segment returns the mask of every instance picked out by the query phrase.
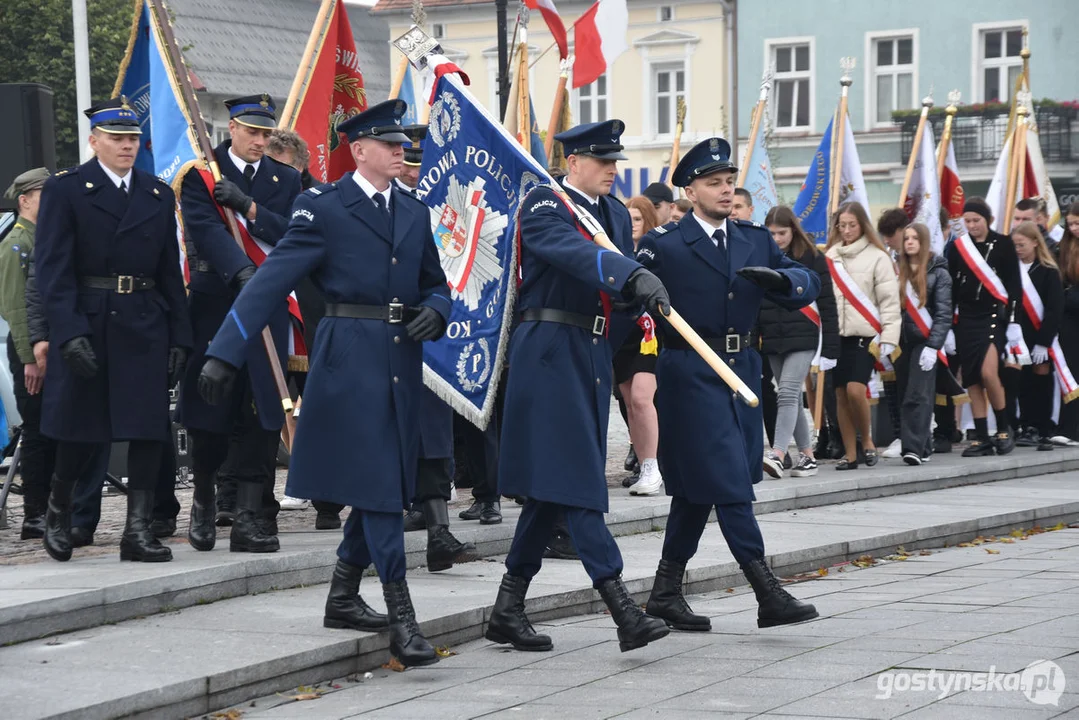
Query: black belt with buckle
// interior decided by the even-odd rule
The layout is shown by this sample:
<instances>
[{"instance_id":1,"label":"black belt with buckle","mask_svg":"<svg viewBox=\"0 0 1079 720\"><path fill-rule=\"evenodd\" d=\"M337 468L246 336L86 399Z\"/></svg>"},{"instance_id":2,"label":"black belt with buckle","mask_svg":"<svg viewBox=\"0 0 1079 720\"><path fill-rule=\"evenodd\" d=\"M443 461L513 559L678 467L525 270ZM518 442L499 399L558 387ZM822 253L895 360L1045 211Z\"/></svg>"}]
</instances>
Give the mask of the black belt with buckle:
<instances>
[{"instance_id":1,"label":"black belt with buckle","mask_svg":"<svg viewBox=\"0 0 1079 720\"><path fill-rule=\"evenodd\" d=\"M603 315L594 316L547 308L530 308L522 311L520 315L520 322L550 322L568 325L588 330L594 335L601 336L605 334L606 328L606 319Z\"/></svg>"},{"instance_id":2,"label":"black belt with buckle","mask_svg":"<svg viewBox=\"0 0 1079 720\"><path fill-rule=\"evenodd\" d=\"M327 303L325 317L333 317L355 319L381 320L390 324L399 324L405 321L405 314L408 307L402 303L391 303L387 305L364 305L344 303Z\"/></svg>"},{"instance_id":3,"label":"black belt with buckle","mask_svg":"<svg viewBox=\"0 0 1079 720\"><path fill-rule=\"evenodd\" d=\"M155 288L155 283L154 279L128 275L117 275L113 276L83 276L79 278L80 286L88 288L110 290L120 294L130 294L136 291L145 291Z\"/></svg>"},{"instance_id":4,"label":"black belt with buckle","mask_svg":"<svg viewBox=\"0 0 1079 720\"><path fill-rule=\"evenodd\" d=\"M730 334L720 337L705 337L701 339L717 353L732 354L756 347L757 338L753 333L743 335L737 334ZM679 335L667 332L663 341L663 347L671 349L686 350L692 349L686 341Z\"/></svg>"}]
</instances>

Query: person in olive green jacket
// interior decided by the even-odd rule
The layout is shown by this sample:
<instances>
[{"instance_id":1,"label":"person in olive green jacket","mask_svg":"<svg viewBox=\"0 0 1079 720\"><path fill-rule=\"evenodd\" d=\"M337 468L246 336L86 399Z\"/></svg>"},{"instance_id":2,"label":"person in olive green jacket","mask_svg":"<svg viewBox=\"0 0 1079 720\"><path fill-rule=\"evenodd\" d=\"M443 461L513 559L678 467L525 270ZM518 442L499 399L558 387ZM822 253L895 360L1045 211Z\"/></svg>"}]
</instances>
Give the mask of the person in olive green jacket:
<instances>
[{"instance_id":1,"label":"person in olive green jacket","mask_svg":"<svg viewBox=\"0 0 1079 720\"><path fill-rule=\"evenodd\" d=\"M7 351L18 411L22 417L22 434L21 471L24 493L24 519L21 531L21 539L41 538L44 532L44 520L55 448L53 441L40 434L42 399L41 391L45 372L44 363L37 363L29 338L25 294L26 280L33 248L41 190L50 173L44 168L37 168L18 175L4 196L17 205L18 218L13 229L0 244L0 314L9 325L10 333L7 339Z\"/></svg>"}]
</instances>

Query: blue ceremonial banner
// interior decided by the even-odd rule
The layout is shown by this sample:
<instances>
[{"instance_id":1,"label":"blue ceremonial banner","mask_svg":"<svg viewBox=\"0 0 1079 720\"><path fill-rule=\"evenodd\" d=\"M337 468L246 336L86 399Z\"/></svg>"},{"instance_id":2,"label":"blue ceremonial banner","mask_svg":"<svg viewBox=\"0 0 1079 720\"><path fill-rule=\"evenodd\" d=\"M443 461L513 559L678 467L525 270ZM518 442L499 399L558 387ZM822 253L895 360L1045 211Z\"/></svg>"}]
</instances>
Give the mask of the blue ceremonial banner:
<instances>
[{"instance_id":1,"label":"blue ceremonial banner","mask_svg":"<svg viewBox=\"0 0 1079 720\"><path fill-rule=\"evenodd\" d=\"M811 163L805 180L793 208L806 234L814 243L821 245L827 242L829 223L829 200L830 190L832 139L834 118L829 123Z\"/></svg>"},{"instance_id":2,"label":"blue ceremonial banner","mask_svg":"<svg viewBox=\"0 0 1079 720\"><path fill-rule=\"evenodd\" d=\"M144 1L132 23L132 32L125 57L122 63L114 95L123 94L137 114L143 131L141 148L136 160L136 167L154 174L170 183L184 165L197 159L196 144L180 98L180 91L173 76L161 32L150 10L148 1Z\"/></svg>"},{"instance_id":3,"label":"blue ceremonial banner","mask_svg":"<svg viewBox=\"0 0 1079 720\"><path fill-rule=\"evenodd\" d=\"M424 343L424 378L427 385L464 417L484 429L493 410L512 321L517 285L517 211L521 200L534 186L551 183L544 166L526 152L451 73L437 80L417 194L429 207L434 238L451 291L453 305L445 337L435 343Z\"/></svg>"},{"instance_id":4,"label":"blue ceremonial banner","mask_svg":"<svg viewBox=\"0 0 1079 720\"><path fill-rule=\"evenodd\" d=\"M758 132L749 157L749 163L743 187L752 194L754 211L751 221L763 224L767 213L779 203L769 156L766 149L762 132Z\"/></svg>"},{"instance_id":5,"label":"blue ceremonial banner","mask_svg":"<svg viewBox=\"0 0 1079 720\"><path fill-rule=\"evenodd\" d=\"M404 100L407 104L407 110L405 114L402 118L402 124L407 125L414 125L420 123L419 114L419 107L416 100L416 95L411 65L406 65L406 68L402 84L398 94L398 99Z\"/></svg>"}]
</instances>

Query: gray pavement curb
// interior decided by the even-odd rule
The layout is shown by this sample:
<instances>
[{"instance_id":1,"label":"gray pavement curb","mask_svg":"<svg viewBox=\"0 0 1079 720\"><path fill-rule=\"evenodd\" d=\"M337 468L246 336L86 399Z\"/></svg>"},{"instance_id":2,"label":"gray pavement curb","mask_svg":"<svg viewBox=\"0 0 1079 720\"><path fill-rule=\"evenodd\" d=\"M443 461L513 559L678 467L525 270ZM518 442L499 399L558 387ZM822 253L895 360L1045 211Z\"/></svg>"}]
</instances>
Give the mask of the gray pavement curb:
<instances>
[{"instance_id":1,"label":"gray pavement curb","mask_svg":"<svg viewBox=\"0 0 1079 720\"><path fill-rule=\"evenodd\" d=\"M388 636L359 633L348 639L329 641L319 647L192 680L167 684L150 692L139 692L73 711L48 716L60 720L104 720L110 718L181 719L246 702L254 698L375 668L388 660ZM901 544L908 550L953 545L980 535L1002 535L1019 526L1037 524L1047 526L1079 520L1079 502L1067 502L1015 512L985 515L977 518L867 537L854 541L825 544L767 556L769 563L780 577L808 571L865 555L890 554ZM605 605L590 586L543 594L541 585L535 585L526 605L532 620L539 621L603 611ZM482 638L492 608L489 604L421 621L421 627L432 644L453 645ZM686 581L686 593L700 593L745 585L745 580L734 561L689 569ZM643 603L652 587L653 575L625 579L626 586L635 599Z\"/></svg>"},{"instance_id":2,"label":"gray pavement curb","mask_svg":"<svg viewBox=\"0 0 1079 720\"><path fill-rule=\"evenodd\" d=\"M206 567L186 568L179 562L170 563L169 574L69 594L0 607L0 646L235 597L326 582L335 561L336 535L326 547L262 556L247 556L243 560ZM777 485L766 481L756 486L755 513L760 515L1062 472L1079 469L1079 450L1059 449L1053 453L1017 453L991 459L992 469L976 461L957 464L931 463L920 467L882 466L870 471L836 475L825 465L819 475L794 484ZM670 504L665 496L640 505L612 510L605 519L615 537L664 530ZM454 524L453 529L460 539L474 542L482 558L507 554L514 531L513 522L490 526ZM425 538L421 532L405 535L408 568L422 567L425 563ZM835 547L832 555L837 561L874 550ZM776 568L791 572L803 571L796 558L782 558ZM894 540L890 545L909 545L920 538ZM957 536L974 530L965 526L950 533ZM932 541L944 544L948 536L935 534ZM726 576L742 577L736 567ZM823 555L816 565L826 564ZM1025 520L1013 518L1015 525Z\"/></svg>"}]
</instances>

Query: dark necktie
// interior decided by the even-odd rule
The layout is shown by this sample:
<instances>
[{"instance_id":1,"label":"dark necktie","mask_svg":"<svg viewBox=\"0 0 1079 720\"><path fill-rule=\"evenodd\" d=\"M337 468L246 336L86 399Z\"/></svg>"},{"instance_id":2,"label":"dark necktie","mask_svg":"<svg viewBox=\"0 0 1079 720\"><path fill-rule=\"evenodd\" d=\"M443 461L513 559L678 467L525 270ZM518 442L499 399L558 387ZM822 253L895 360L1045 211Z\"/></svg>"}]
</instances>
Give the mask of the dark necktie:
<instances>
[{"instance_id":1,"label":"dark necktie","mask_svg":"<svg viewBox=\"0 0 1079 720\"><path fill-rule=\"evenodd\" d=\"M118 188L121 195L121 199L125 205L127 204L129 199L129 195L127 185L122 179Z\"/></svg>"},{"instance_id":2,"label":"dark necktie","mask_svg":"<svg viewBox=\"0 0 1079 720\"><path fill-rule=\"evenodd\" d=\"M721 267L727 268L728 259L725 241L725 232L721 229L716 229L711 236L716 241L716 251L719 255Z\"/></svg>"},{"instance_id":3,"label":"dark necktie","mask_svg":"<svg viewBox=\"0 0 1079 720\"><path fill-rule=\"evenodd\" d=\"M243 175L248 184L249 189L252 183L255 174L255 168L252 164L247 164L243 171Z\"/></svg>"},{"instance_id":4,"label":"dark necktie","mask_svg":"<svg viewBox=\"0 0 1079 720\"><path fill-rule=\"evenodd\" d=\"M375 204L388 221L389 215L388 208L384 197L382 193L376 192L372 198Z\"/></svg>"}]
</instances>

